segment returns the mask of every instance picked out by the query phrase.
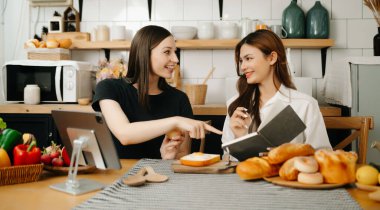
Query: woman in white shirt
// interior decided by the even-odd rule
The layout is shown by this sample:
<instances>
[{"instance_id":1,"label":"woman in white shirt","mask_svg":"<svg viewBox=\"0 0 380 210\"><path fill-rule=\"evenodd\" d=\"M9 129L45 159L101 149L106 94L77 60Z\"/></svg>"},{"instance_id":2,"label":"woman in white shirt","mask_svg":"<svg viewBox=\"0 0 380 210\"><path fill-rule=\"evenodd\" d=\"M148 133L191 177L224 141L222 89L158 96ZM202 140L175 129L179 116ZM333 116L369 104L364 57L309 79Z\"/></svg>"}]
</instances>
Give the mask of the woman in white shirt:
<instances>
[{"instance_id":1,"label":"woman in white shirt","mask_svg":"<svg viewBox=\"0 0 380 210\"><path fill-rule=\"evenodd\" d=\"M252 132L257 131L262 121L270 114L275 103L281 103L291 106L307 127L305 130L290 142L305 143L311 144L315 149L324 148L331 148L324 122L317 101L310 96L297 91L292 81L288 70L285 50L281 40L277 35L268 30L259 30L248 35L239 42L235 49L235 55L236 69L237 73L240 77L237 84L237 88L239 94L228 101L228 112L224 124L222 142L225 143L234 139Z\"/></svg>"}]
</instances>

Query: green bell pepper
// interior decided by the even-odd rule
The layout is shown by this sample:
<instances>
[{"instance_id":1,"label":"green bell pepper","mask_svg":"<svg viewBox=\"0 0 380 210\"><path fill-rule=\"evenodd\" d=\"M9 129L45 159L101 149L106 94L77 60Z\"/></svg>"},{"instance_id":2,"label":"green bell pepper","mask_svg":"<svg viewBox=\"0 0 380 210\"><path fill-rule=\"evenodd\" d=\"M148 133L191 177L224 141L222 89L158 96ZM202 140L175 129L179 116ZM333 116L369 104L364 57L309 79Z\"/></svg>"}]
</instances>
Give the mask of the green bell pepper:
<instances>
[{"instance_id":1,"label":"green bell pepper","mask_svg":"<svg viewBox=\"0 0 380 210\"><path fill-rule=\"evenodd\" d=\"M4 130L3 129L2 135L0 138L0 148L2 148L8 152L8 155L10 152L11 154L13 149L16 145L21 144L23 143L22 139L22 135L19 131L8 128Z\"/></svg>"}]
</instances>

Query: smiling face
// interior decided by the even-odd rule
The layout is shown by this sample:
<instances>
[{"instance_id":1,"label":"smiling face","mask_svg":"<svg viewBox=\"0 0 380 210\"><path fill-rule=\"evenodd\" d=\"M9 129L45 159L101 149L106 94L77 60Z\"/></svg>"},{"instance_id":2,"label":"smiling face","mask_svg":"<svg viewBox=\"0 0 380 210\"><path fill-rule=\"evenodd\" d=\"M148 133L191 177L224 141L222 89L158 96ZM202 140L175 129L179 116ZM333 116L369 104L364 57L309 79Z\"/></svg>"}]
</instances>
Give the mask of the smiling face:
<instances>
[{"instance_id":1,"label":"smiling face","mask_svg":"<svg viewBox=\"0 0 380 210\"><path fill-rule=\"evenodd\" d=\"M175 53L176 49L175 42L173 36L169 36L163 40L159 45L152 49L151 54L151 61L152 69L151 76L155 76L162 77L167 79L172 77L172 73L179 60L178 59Z\"/></svg>"},{"instance_id":2,"label":"smiling face","mask_svg":"<svg viewBox=\"0 0 380 210\"><path fill-rule=\"evenodd\" d=\"M267 56L257 48L248 44L243 44L240 50L240 57L239 61L240 69L240 73L245 75L248 84L262 84L268 82L273 82L273 69L271 65L274 63L273 58L273 53Z\"/></svg>"}]
</instances>

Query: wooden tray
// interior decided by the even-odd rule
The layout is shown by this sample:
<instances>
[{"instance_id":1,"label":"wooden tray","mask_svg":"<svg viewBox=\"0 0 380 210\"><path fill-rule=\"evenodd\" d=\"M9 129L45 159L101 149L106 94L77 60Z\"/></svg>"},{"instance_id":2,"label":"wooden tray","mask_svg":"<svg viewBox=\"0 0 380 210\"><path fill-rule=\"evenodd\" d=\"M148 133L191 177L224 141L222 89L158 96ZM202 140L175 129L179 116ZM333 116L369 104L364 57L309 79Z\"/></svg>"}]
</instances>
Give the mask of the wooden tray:
<instances>
[{"instance_id":1,"label":"wooden tray","mask_svg":"<svg viewBox=\"0 0 380 210\"><path fill-rule=\"evenodd\" d=\"M305 184L295 181L288 181L284 180L278 176L276 177L265 177L264 180L277 185L295 188L304 189L329 189L341 187L347 184L323 184L313 185Z\"/></svg>"},{"instance_id":2,"label":"wooden tray","mask_svg":"<svg viewBox=\"0 0 380 210\"><path fill-rule=\"evenodd\" d=\"M69 167L61 167L46 165L44 165L44 170L45 170L60 174L65 174L67 175L69 171ZM96 167L94 166L78 166L78 173L91 173L96 170Z\"/></svg>"},{"instance_id":3,"label":"wooden tray","mask_svg":"<svg viewBox=\"0 0 380 210\"><path fill-rule=\"evenodd\" d=\"M221 174L234 173L235 171L235 167L237 166L237 162L230 162L230 165L226 165L226 161L220 161L214 164L208 166L198 167L186 166L181 164L179 160L177 160L172 162L172 170L177 173L185 173L204 174Z\"/></svg>"}]
</instances>

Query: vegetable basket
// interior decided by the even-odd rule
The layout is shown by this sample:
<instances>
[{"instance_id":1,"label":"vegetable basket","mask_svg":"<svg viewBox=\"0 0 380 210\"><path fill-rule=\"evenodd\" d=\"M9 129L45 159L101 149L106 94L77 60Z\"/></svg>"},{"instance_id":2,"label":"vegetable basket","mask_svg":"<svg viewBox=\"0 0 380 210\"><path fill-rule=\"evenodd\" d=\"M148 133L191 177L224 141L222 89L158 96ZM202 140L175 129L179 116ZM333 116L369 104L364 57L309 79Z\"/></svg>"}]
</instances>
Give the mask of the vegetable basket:
<instances>
[{"instance_id":1,"label":"vegetable basket","mask_svg":"<svg viewBox=\"0 0 380 210\"><path fill-rule=\"evenodd\" d=\"M39 177L43 170L43 164L34 164L32 165L23 165L7 167L0 168L0 185L5 185L22 183L38 181Z\"/></svg>"}]
</instances>

